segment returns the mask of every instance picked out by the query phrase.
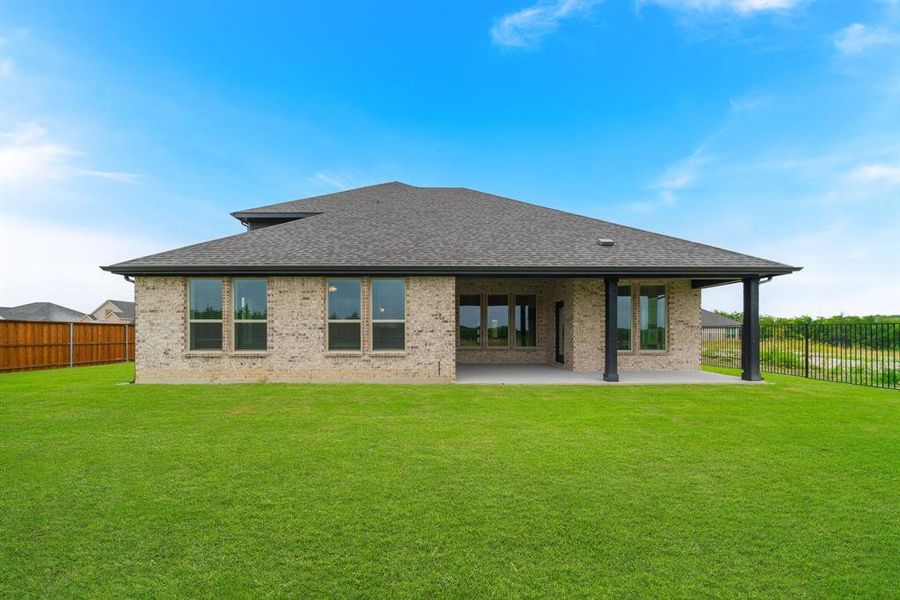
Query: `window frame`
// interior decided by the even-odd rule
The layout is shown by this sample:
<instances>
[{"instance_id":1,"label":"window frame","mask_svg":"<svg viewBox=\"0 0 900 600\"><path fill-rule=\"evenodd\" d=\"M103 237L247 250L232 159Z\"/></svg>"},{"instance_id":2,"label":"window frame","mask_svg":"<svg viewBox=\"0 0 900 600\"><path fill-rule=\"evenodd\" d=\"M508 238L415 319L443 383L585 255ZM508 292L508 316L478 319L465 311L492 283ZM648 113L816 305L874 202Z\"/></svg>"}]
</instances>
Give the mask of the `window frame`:
<instances>
[{"instance_id":1,"label":"window frame","mask_svg":"<svg viewBox=\"0 0 900 600\"><path fill-rule=\"evenodd\" d=\"M640 283L636 286L637 290L636 296L637 300L636 306L638 317L633 326L636 330L637 334L638 352L658 355L670 352L670 327L669 318L670 306L669 299L671 295L668 283L651 283ZM665 347L662 349L648 348L644 348L641 339L641 322L640 309L641 287L661 287L664 291L665 305L664 324L665 330L664 341Z\"/></svg>"},{"instance_id":2,"label":"window frame","mask_svg":"<svg viewBox=\"0 0 900 600\"><path fill-rule=\"evenodd\" d=\"M485 300L485 294L481 292L462 292L456 294L456 346L458 350L470 351L483 350L485 337L484 332L484 326L486 305ZM460 326L461 328L460 318L461 296L477 296L479 299L479 339L477 345L467 346L463 346L461 343Z\"/></svg>"},{"instance_id":3,"label":"window frame","mask_svg":"<svg viewBox=\"0 0 900 600\"><path fill-rule=\"evenodd\" d=\"M640 287L639 285L627 284L621 284L618 289L628 287L629 291L628 297L630 301L629 322L629 326L628 328L630 333L629 348L625 349L618 348L618 323L617 326L617 352L622 353L634 353L636 348L635 341L635 321L634 317L635 299L635 290ZM617 306L617 317L619 313Z\"/></svg>"},{"instance_id":4,"label":"window frame","mask_svg":"<svg viewBox=\"0 0 900 600\"><path fill-rule=\"evenodd\" d=\"M232 341L231 339L232 352L237 353L263 353L268 352L269 348L268 344L269 336L268 320L269 302L269 279L266 277L240 277L231 279L231 301L230 311L232 322ZM266 319L240 319L235 316L237 303L236 298L238 281L263 281L265 284L266 306ZM237 324L262 323L266 325L266 333L265 337L266 345L264 349L237 349Z\"/></svg>"},{"instance_id":5,"label":"window frame","mask_svg":"<svg viewBox=\"0 0 900 600\"><path fill-rule=\"evenodd\" d=\"M365 308L365 304L364 290L365 292L364 278L360 277L325 277L324 282L325 304L325 351L329 353L344 353L361 354L364 346L363 339L363 327L362 327ZM329 281L359 281L359 305L360 307L358 319L330 319ZM359 347L354 349L330 349L330 323L359 323Z\"/></svg>"},{"instance_id":6,"label":"window frame","mask_svg":"<svg viewBox=\"0 0 900 600\"><path fill-rule=\"evenodd\" d=\"M368 346L370 352L379 354L386 353L399 353L406 352L406 324L408 297L407 298L408 282L406 277L374 277L369 279L369 327L370 337ZM374 301L375 297L374 290L375 283L380 280L383 281L401 281L403 284L403 319L376 319ZM374 349L375 337L375 327L376 323L402 323L404 327L403 336L403 347L398 349Z\"/></svg>"},{"instance_id":7,"label":"window frame","mask_svg":"<svg viewBox=\"0 0 900 600\"><path fill-rule=\"evenodd\" d=\"M512 317L510 320L510 324L512 331L512 348L522 350L537 350L540 346L540 329L539 325L540 319L540 313L539 309L540 301L540 295L535 292L515 292L511 294L513 301L510 306ZM517 308L518 305L517 300L519 296L530 296L534 297L534 335L535 341L534 345L528 346L520 346L518 343L518 330L516 326Z\"/></svg>"},{"instance_id":8,"label":"window frame","mask_svg":"<svg viewBox=\"0 0 900 600\"><path fill-rule=\"evenodd\" d=\"M227 306L225 288L225 278L212 276L205 277L185 277L185 296L186 300L185 321L186 336L185 334L186 347L185 349L187 353L201 354L223 354L225 349L224 325ZM195 319L191 318L191 282L199 280L211 280L220 282L221 306L222 317L218 319ZM220 336L221 340L219 349L192 349L191 323L219 323L221 330Z\"/></svg>"},{"instance_id":9,"label":"window frame","mask_svg":"<svg viewBox=\"0 0 900 600\"><path fill-rule=\"evenodd\" d=\"M509 292L500 292L496 293L488 292L483 293L482 310L482 321L481 326L482 332L482 349L489 350L508 350L514 348L514 340L511 339L511 331L514 327L514 321L513 306L509 300L515 295ZM502 296L506 297L507 333L507 337L505 345L491 345L489 342L488 329L488 317L490 306L490 296Z\"/></svg>"}]
</instances>

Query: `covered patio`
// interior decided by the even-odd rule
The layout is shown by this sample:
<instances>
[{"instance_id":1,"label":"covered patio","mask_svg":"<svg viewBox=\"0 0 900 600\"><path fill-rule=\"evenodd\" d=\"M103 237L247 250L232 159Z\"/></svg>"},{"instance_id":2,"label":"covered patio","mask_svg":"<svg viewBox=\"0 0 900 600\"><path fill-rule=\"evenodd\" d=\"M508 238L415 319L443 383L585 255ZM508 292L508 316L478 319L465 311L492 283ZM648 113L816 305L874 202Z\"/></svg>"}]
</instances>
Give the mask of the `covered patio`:
<instances>
[{"instance_id":1,"label":"covered patio","mask_svg":"<svg viewBox=\"0 0 900 600\"><path fill-rule=\"evenodd\" d=\"M531 384L556 385L600 385L614 383L604 380L603 371L573 371L557 366L546 364L458 364L457 369L456 384ZM742 384L763 383L760 381L747 381L739 377L699 370L645 371L620 371L617 384L648 385L696 384Z\"/></svg>"}]
</instances>

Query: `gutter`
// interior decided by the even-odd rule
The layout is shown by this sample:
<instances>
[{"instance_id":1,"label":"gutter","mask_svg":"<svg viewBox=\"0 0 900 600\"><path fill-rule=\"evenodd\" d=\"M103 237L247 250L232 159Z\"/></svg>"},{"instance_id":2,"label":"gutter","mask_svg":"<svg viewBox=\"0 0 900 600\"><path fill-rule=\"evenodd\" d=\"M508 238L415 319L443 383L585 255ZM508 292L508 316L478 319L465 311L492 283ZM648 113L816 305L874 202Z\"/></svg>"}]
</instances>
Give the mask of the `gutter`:
<instances>
[{"instance_id":1,"label":"gutter","mask_svg":"<svg viewBox=\"0 0 900 600\"><path fill-rule=\"evenodd\" d=\"M144 275L151 276L174 275L188 276L205 275L360 275L383 274L410 275L502 276L595 276L648 277L655 276L733 278L745 276L773 277L798 271L802 268L785 265L758 267L515 267L440 267L390 266L353 267L343 266L225 266L203 265L178 266L174 265L111 265L100 267L106 271L127 276Z\"/></svg>"}]
</instances>

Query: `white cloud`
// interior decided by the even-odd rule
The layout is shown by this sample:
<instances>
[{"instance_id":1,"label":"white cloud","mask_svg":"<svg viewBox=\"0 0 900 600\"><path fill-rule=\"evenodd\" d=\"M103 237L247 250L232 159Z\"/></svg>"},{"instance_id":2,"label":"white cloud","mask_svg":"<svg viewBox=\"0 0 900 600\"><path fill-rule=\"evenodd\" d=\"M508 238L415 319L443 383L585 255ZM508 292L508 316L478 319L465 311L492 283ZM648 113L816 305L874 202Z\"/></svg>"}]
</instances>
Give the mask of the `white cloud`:
<instances>
[{"instance_id":1,"label":"white cloud","mask_svg":"<svg viewBox=\"0 0 900 600\"><path fill-rule=\"evenodd\" d=\"M132 285L121 277L100 270L99 266L153 253L173 247L171 241L143 238L132 233L120 234L111 229L78 227L47 221L2 214L0 218L0 305L7 306L36 301L50 301L84 311L93 310L105 298L130 299L133 293Z\"/></svg>"},{"instance_id":2,"label":"white cloud","mask_svg":"<svg viewBox=\"0 0 900 600\"><path fill-rule=\"evenodd\" d=\"M346 177L339 175L332 174L324 172L317 172L307 180L318 186L323 186L327 188L332 188L338 191L349 190L351 186Z\"/></svg>"},{"instance_id":3,"label":"white cloud","mask_svg":"<svg viewBox=\"0 0 900 600\"><path fill-rule=\"evenodd\" d=\"M677 162L668 168L652 187L656 189L671 190L675 190L682 189L689 186L694 183L701 169L711 161L705 150L705 145L701 145L692 154Z\"/></svg>"},{"instance_id":4,"label":"white cloud","mask_svg":"<svg viewBox=\"0 0 900 600\"><path fill-rule=\"evenodd\" d=\"M651 201L630 203L629 208L638 212L649 212L658 208L675 204L677 200L676 192L690 187L694 185L703 168L712 161L706 150L706 143L704 143L691 154L668 167L658 179L650 185L649 189L656 191L658 195L657 200Z\"/></svg>"},{"instance_id":5,"label":"white cloud","mask_svg":"<svg viewBox=\"0 0 900 600\"><path fill-rule=\"evenodd\" d=\"M532 48L537 47L543 37L555 31L563 20L586 16L594 6L598 5L603 0L556 0L554 1L542 1L521 10L501 17L494 25L491 30L491 37L494 44L498 46L520 48Z\"/></svg>"},{"instance_id":6,"label":"white cloud","mask_svg":"<svg viewBox=\"0 0 900 600\"><path fill-rule=\"evenodd\" d=\"M772 95L767 94L763 95L747 96L730 99L729 104L732 112L737 113L749 112L772 104L773 100Z\"/></svg>"},{"instance_id":7,"label":"white cloud","mask_svg":"<svg viewBox=\"0 0 900 600\"><path fill-rule=\"evenodd\" d=\"M7 77L12 75L14 70L14 64L13 59L7 58L0 61L0 77Z\"/></svg>"},{"instance_id":8,"label":"white cloud","mask_svg":"<svg viewBox=\"0 0 900 600\"><path fill-rule=\"evenodd\" d=\"M638 0L638 5L649 4L655 4L671 10L683 13L693 13L720 14L724 13L735 14L742 17L749 17L756 14L770 12L784 12L789 11L802 4L805 0Z\"/></svg>"},{"instance_id":9,"label":"white cloud","mask_svg":"<svg viewBox=\"0 0 900 600\"><path fill-rule=\"evenodd\" d=\"M883 164L875 163L860 166L847 173L846 179L852 182L871 183L883 183L891 185L900 185L900 165Z\"/></svg>"},{"instance_id":10,"label":"white cloud","mask_svg":"<svg viewBox=\"0 0 900 600\"><path fill-rule=\"evenodd\" d=\"M0 184L7 186L32 184L36 182L48 180L65 180L83 177L103 178L124 182L133 182L139 177L131 173L84 168L76 164L75 159L84 153L63 144L49 140L47 130L34 123L26 123L12 131L0 132Z\"/></svg>"},{"instance_id":11,"label":"white cloud","mask_svg":"<svg viewBox=\"0 0 900 600\"><path fill-rule=\"evenodd\" d=\"M835 46L843 53L851 55L860 55L873 48L881 46L892 46L900 43L900 34L886 27L880 26L869 26L858 23L854 23L836 32L833 39Z\"/></svg>"}]
</instances>

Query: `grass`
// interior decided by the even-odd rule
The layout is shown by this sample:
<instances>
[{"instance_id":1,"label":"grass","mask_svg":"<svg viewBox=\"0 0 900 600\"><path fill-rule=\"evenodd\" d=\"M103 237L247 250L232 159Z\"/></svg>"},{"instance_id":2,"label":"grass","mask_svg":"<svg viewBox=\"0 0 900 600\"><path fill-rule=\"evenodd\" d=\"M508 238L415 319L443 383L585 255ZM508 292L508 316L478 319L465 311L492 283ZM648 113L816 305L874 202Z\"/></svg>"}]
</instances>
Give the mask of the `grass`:
<instances>
[{"instance_id":1,"label":"grass","mask_svg":"<svg viewBox=\"0 0 900 600\"><path fill-rule=\"evenodd\" d=\"M129 386L130 365L0 375L0 597L107 596L382 596L668 596L898 597L900 583L900 393L772 376L770 385L638 387L265 385L239 386Z\"/></svg>"}]
</instances>

